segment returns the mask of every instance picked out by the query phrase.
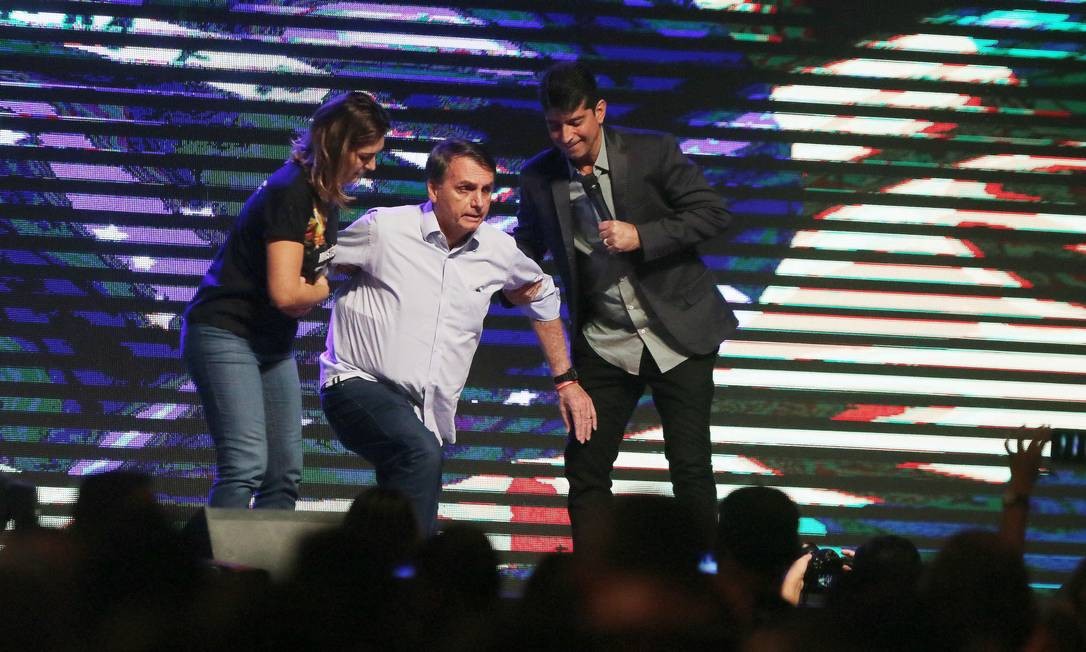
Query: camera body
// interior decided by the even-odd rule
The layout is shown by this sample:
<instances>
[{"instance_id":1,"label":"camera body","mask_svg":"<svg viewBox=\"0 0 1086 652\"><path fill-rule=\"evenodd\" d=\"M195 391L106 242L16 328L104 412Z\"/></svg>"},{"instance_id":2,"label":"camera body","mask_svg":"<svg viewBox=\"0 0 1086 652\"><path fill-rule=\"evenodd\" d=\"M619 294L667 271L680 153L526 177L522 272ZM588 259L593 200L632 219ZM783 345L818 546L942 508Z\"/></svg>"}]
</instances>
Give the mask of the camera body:
<instances>
[{"instance_id":1,"label":"camera body","mask_svg":"<svg viewBox=\"0 0 1086 652\"><path fill-rule=\"evenodd\" d=\"M36 491L33 486L17 480L10 480L4 476L0 476L0 533L4 530L9 520L17 530L37 526L37 502Z\"/></svg>"},{"instance_id":2,"label":"camera body","mask_svg":"<svg viewBox=\"0 0 1086 652\"><path fill-rule=\"evenodd\" d=\"M1053 429L1051 436L1050 456L1053 462L1086 463L1086 431L1082 431L1067 429Z\"/></svg>"},{"instance_id":3,"label":"camera body","mask_svg":"<svg viewBox=\"0 0 1086 652\"><path fill-rule=\"evenodd\" d=\"M804 554L810 553L811 557L804 575L801 603L806 604L821 604L824 600L824 595L837 586L845 571L846 559L835 550L830 548L820 548L816 545L808 543L803 546Z\"/></svg>"}]
</instances>

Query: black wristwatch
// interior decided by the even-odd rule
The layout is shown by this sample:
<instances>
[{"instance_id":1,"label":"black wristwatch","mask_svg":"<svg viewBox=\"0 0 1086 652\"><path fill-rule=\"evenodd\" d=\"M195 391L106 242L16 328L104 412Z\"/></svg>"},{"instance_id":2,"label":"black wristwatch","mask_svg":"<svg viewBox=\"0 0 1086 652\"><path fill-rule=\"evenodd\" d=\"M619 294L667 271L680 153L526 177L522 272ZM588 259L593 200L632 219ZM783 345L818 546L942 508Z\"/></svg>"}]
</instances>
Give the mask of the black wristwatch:
<instances>
[{"instance_id":1,"label":"black wristwatch","mask_svg":"<svg viewBox=\"0 0 1086 652\"><path fill-rule=\"evenodd\" d=\"M553 377L553 381L555 385L565 382L574 381L578 380L579 376L575 368L572 368L559 375Z\"/></svg>"}]
</instances>

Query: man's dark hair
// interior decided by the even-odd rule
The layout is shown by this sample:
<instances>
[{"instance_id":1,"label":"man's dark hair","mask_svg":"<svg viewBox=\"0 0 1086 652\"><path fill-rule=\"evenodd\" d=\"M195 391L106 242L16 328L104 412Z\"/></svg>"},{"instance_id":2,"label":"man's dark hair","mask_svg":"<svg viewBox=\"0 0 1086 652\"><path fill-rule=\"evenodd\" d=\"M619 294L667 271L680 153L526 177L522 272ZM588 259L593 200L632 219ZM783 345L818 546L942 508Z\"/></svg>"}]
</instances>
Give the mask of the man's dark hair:
<instances>
[{"instance_id":1,"label":"man's dark hair","mask_svg":"<svg viewBox=\"0 0 1086 652\"><path fill-rule=\"evenodd\" d=\"M436 184L441 183L449 167L454 159L465 156L485 168L496 174L496 163L492 157L481 144L458 138L452 138L440 142L431 150L426 165L427 181Z\"/></svg>"},{"instance_id":2,"label":"man's dark hair","mask_svg":"<svg viewBox=\"0 0 1086 652\"><path fill-rule=\"evenodd\" d=\"M564 113L573 112L583 105L590 109L596 106L600 98L595 76L585 65L579 62L562 62L552 66L544 72L539 84L539 98L544 112L555 109Z\"/></svg>"}]
</instances>

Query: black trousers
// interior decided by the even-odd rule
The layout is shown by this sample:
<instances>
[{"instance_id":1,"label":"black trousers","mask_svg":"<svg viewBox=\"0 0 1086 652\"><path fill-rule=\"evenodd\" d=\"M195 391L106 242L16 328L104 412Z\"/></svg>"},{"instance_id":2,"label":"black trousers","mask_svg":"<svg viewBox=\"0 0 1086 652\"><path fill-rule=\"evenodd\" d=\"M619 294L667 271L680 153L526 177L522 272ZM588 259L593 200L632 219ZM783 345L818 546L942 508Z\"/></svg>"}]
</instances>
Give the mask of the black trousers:
<instances>
[{"instance_id":1,"label":"black trousers","mask_svg":"<svg viewBox=\"0 0 1086 652\"><path fill-rule=\"evenodd\" d=\"M576 338L573 348L574 361L583 387L593 400L597 414L597 429L587 443L582 444L570 436L565 451L565 474L569 483L568 506L575 548L584 543L587 531L611 505L611 475L628 422L646 388L650 389L663 427L664 449L676 498L686 503L705 527L712 528L716 517L716 488L712 469L709 425L714 387L713 374L716 352L690 358L668 372L661 372L647 349L643 353L638 374L631 374L601 358L581 335Z\"/></svg>"}]
</instances>

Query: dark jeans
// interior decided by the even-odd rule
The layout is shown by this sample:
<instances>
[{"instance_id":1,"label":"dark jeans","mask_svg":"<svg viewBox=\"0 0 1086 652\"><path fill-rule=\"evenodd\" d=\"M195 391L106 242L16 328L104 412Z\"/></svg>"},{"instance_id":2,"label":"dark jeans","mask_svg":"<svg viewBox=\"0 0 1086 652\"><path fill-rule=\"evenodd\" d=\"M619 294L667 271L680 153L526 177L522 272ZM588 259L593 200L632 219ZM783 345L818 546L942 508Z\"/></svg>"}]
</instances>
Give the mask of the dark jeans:
<instances>
[{"instance_id":1,"label":"dark jeans","mask_svg":"<svg viewBox=\"0 0 1086 652\"><path fill-rule=\"evenodd\" d=\"M271 355L254 352L247 340L227 330L199 323L185 325L182 336L183 358L203 404L205 416L216 449L217 469L208 504L214 507L258 508L295 509L303 460L301 415L302 401L296 362L291 353Z\"/></svg>"},{"instance_id":2,"label":"dark jeans","mask_svg":"<svg viewBox=\"0 0 1086 652\"><path fill-rule=\"evenodd\" d=\"M587 443L581 444L570 436L565 450L565 473L569 483L568 503L575 548L585 537L586 526L599 518L600 511L608 508L612 499L610 476L629 420L646 387L650 388L663 427L665 456L668 462L675 497L689 506L707 529L715 523L716 505L716 488L712 468L709 424L714 387L713 374L716 353L692 357L665 373L660 371L646 348L640 363L639 374L631 374L601 358L581 336L574 343L574 358L582 386L593 400L597 414L597 429Z\"/></svg>"},{"instance_id":3,"label":"dark jeans","mask_svg":"<svg viewBox=\"0 0 1086 652\"><path fill-rule=\"evenodd\" d=\"M405 394L388 385L355 377L321 389L321 406L332 428L345 447L363 457L375 467L378 486L396 489L404 493L413 505L423 536L434 532L441 488L442 451L436 435L424 425L416 415L412 402Z\"/></svg>"}]
</instances>

